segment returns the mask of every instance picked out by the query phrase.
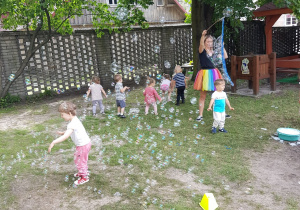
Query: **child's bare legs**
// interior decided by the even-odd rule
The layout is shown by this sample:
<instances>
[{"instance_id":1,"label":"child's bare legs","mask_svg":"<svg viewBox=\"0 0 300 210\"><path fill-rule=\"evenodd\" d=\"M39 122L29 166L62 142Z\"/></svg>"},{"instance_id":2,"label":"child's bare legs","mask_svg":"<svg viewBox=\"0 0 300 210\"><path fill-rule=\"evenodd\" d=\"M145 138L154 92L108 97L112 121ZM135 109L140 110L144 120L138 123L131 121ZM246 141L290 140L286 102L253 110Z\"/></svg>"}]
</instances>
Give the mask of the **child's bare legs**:
<instances>
[{"instance_id":1,"label":"child's bare legs","mask_svg":"<svg viewBox=\"0 0 300 210\"><path fill-rule=\"evenodd\" d=\"M171 101L171 91L168 91L168 101Z\"/></svg>"},{"instance_id":2,"label":"child's bare legs","mask_svg":"<svg viewBox=\"0 0 300 210\"><path fill-rule=\"evenodd\" d=\"M207 91L204 91L200 90L199 106L199 116L203 117L201 116L203 116L204 105L207 93Z\"/></svg>"},{"instance_id":3,"label":"child's bare legs","mask_svg":"<svg viewBox=\"0 0 300 210\"><path fill-rule=\"evenodd\" d=\"M146 103L145 111L145 115L147 115L149 110L149 105L150 104Z\"/></svg>"},{"instance_id":4,"label":"child's bare legs","mask_svg":"<svg viewBox=\"0 0 300 210\"><path fill-rule=\"evenodd\" d=\"M119 106L118 105L117 110L118 114L122 113L121 112L121 107Z\"/></svg>"},{"instance_id":5,"label":"child's bare legs","mask_svg":"<svg viewBox=\"0 0 300 210\"><path fill-rule=\"evenodd\" d=\"M120 111L121 115L125 115L124 114L125 107L119 109L122 111Z\"/></svg>"},{"instance_id":6,"label":"child's bare legs","mask_svg":"<svg viewBox=\"0 0 300 210\"><path fill-rule=\"evenodd\" d=\"M153 105L155 115L158 115L157 108L157 104L155 103L151 104Z\"/></svg>"}]
</instances>

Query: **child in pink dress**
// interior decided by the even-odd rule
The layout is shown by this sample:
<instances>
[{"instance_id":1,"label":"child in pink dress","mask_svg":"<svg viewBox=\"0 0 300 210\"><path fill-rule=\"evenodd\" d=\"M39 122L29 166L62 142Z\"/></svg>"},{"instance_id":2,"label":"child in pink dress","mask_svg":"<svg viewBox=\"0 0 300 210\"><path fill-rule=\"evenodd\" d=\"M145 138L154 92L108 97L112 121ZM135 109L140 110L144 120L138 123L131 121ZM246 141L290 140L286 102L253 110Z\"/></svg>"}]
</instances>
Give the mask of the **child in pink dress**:
<instances>
[{"instance_id":1,"label":"child in pink dress","mask_svg":"<svg viewBox=\"0 0 300 210\"><path fill-rule=\"evenodd\" d=\"M157 107L156 100L162 101L161 97L158 94L154 87L155 85L155 81L152 77L151 79L150 77L148 86L144 91L145 100L144 101L146 105L145 109L145 113L146 115L148 114L150 103L153 106L155 115L157 115Z\"/></svg>"}]
</instances>

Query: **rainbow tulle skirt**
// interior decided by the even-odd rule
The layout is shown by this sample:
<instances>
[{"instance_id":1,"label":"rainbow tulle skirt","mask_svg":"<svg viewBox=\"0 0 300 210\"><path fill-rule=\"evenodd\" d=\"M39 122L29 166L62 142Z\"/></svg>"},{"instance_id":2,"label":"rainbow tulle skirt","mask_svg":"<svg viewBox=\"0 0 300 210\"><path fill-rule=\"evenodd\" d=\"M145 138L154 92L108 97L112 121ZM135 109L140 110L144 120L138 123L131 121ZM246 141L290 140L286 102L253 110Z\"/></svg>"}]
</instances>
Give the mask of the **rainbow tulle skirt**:
<instances>
[{"instance_id":1,"label":"rainbow tulle skirt","mask_svg":"<svg viewBox=\"0 0 300 210\"><path fill-rule=\"evenodd\" d=\"M197 74L194 84L194 89L197 90L208 91L212 91L216 90L214 85L214 81L218 79L222 79L222 76L220 72L217 68L213 69L201 69Z\"/></svg>"}]
</instances>

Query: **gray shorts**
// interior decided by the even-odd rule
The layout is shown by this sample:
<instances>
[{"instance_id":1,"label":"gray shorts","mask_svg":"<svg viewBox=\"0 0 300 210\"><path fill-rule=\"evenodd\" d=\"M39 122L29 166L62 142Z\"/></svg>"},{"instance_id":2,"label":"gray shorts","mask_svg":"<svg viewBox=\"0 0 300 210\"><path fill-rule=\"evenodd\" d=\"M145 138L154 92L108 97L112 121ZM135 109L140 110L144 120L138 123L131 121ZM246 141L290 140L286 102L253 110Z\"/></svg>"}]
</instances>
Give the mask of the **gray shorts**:
<instances>
[{"instance_id":1,"label":"gray shorts","mask_svg":"<svg viewBox=\"0 0 300 210\"><path fill-rule=\"evenodd\" d=\"M122 108L126 107L126 104L124 100L116 100L117 107L121 107Z\"/></svg>"}]
</instances>

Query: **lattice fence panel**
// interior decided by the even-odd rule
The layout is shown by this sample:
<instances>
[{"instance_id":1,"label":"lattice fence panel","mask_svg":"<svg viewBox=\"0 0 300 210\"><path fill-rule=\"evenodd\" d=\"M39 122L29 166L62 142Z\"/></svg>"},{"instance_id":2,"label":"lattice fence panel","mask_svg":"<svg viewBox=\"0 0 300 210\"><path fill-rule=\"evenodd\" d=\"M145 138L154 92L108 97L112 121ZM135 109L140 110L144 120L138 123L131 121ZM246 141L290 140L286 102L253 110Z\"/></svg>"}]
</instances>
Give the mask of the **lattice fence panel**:
<instances>
[{"instance_id":1,"label":"lattice fence panel","mask_svg":"<svg viewBox=\"0 0 300 210\"><path fill-rule=\"evenodd\" d=\"M193 55L192 36L192 31L191 27L186 27L188 28L178 28L174 30L175 48L175 63L179 65L184 65L182 64L187 63L193 60Z\"/></svg>"},{"instance_id":2,"label":"lattice fence panel","mask_svg":"<svg viewBox=\"0 0 300 210\"><path fill-rule=\"evenodd\" d=\"M116 33L111 35L111 42L112 52L111 50L112 61L119 65L119 71L118 73L123 75L125 85L126 84L139 84L135 78L138 74L143 81L146 77L144 76L149 76L154 77L158 74L161 74L162 72L160 53L155 51L156 47L161 47L161 30L149 30L135 30L125 33ZM124 74L123 69L126 67L130 67L131 71L127 74ZM113 76L112 72L111 74L112 78Z\"/></svg>"},{"instance_id":3,"label":"lattice fence panel","mask_svg":"<svg viewBox=\"0 0 300 210\"><path fill-rule=\"evenodd\" d=\"M237 48L233 50L235 51L237 55L245 55L253 53L254 54L264 54L265 52L265 42L264 27L263 22L259 21L252 21L250 22L243 22L244 26L244 29L239 30L239 43L237 43L236 42ZM232 43L232 44L234 49L234 43Z\"/></svg>"},{"instance_id":4,"label":"lattice fence panel","mask_svg":"<svg viewBox=\"0 0 300 210\"><path fill-rule=\"evenodd\" d=\"M300 54L300 29L299 25L294 27L274 27L272 31L273 31L272 36L272 45L273 51L277 53L277 57L283 57L298 54Z\"/></svg>"},{"instance_id":5,"label":"lattice fence panel","mask_svg":"<svg viewBox=\"0 0 300 210\"><path fill-rule=\"evenodd\" d=\"M97 74L97 66L95 49L94 36L92 33L76 34L76 33L72 36L54 36L48 43L35 53L34 57L30 59L29 63L24 72L24 83L26 87L27 95L32 95L38 93L42 93L47 89L57 91L58 93L62 93L67 90L72 89L79 89L82 87L87 86L87 82L93 74ZM19 45L21 58L24 59L25 55L29 48L29 43L25 37L19 37ZM38 37L36 42L42 42L42 37Z\"/></svg>"}]
</instances>

